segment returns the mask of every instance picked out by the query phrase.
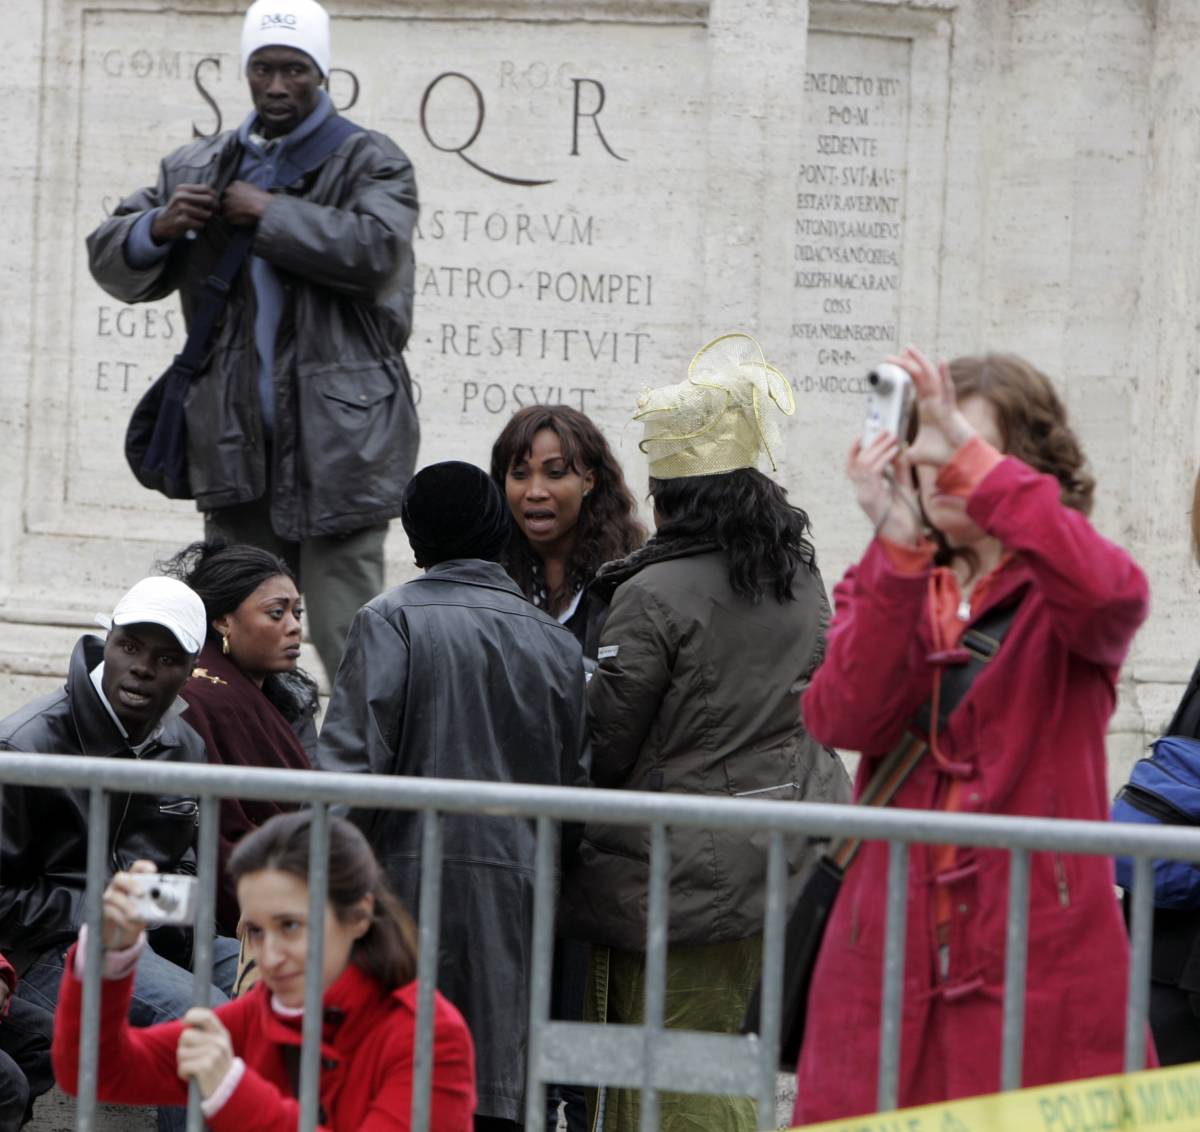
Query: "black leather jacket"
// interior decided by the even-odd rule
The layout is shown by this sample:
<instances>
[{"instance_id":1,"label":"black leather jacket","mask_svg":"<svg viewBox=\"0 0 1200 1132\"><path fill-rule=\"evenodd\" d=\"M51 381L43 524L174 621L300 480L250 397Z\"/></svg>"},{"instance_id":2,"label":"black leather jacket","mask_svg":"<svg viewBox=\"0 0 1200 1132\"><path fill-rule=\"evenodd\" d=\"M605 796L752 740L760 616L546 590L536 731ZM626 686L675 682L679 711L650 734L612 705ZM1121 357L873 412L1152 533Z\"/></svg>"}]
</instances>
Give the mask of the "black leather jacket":
<instances>
[{"instance_id":1,"label":"black leather jacket","mask_svg":"<svg viewBox=\"0 0 1200 1132\"><path fill-rule=\"evenodd\" d=\"M85 788L25 787L3 786L0 864L0 947L20 973L37 955L72 942L79 932L86 879L89 791ZM32 702L0 722L0 750L122 759L135 757L94 688L89 674L103 658L103 640L90 634L82 637L73 650L65 688ZM193 796L110 794L109 874L142 858L153 861L161 871L194 873L198 804ZM205 763L205 747L194 731L177 716L168 720L160 736L141 753L141 760Z\"/></svg>"},{"instance_id":2,"label":"black leather jacket","mask_svg":"<svg viewBox=\"0 0 1200 1132\"><path fill-rule=\"evenodd\" d=\"M580 648L569 630L528 602L500 565L476 559L446 562L374 599L355 615L320 735L317 760L321 770L557 785L585 785L585 686ZM534 823L525 819L446 814L443 818L443 886L438 989L463 1012L476 1043L478 1114L506 1120L521 1119L530 979L533 873L536 843ZM388 810L356 815L405 904L417 911L421 832L420 813Z\"/></svg>"},{"instance_id":3,"label":"black leather jacket","mask_svg":"<svg viewBox=\"0 0 1200 1132\"><path fill-rule=\"evenodd\" d=\"M414 273L412 237L417 214L417 193L411 162L389 138L371 130L351 135L317 171L278 192L257 228L251 253L271 263L283 284L284 300L274 359L275 413L273 444L266 444L257 389L258 358L254 343L255 298L249 270L242 269L231 290L206 363L191 383L186 402L189 477L199 510L211 511L259 499L271 487L271 522L280 538L298 540L358 529L396 517L418 451L419 427L403 351L411 329ZM88 237L89 267L96 282L115 298L128 303L158 301L177 290L187 321L234 230L220 218L210 221L193 241L178 240L169 255L145 271L129 267L123 249L131 228L146 211L165 204L179 183L204 183L220 191L236 177L242 150L235 130L181 147L163 160L157 185L134 192Z\"/></svg>"}]
</instances>

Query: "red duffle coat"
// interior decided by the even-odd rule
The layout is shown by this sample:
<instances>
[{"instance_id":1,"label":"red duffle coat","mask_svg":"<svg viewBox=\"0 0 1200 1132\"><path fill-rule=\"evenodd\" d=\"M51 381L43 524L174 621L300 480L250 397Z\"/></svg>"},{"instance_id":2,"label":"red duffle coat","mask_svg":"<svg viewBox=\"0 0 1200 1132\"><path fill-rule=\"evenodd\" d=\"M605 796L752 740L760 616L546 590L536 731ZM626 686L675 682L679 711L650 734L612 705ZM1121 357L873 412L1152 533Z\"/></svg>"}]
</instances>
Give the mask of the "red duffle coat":
<instances>
[{"instance_id":1,"label":"red duffle coat","mask_svg":"<svg viewBox=\"0 0 1200 1132\"><path fill-rule=\"evenodd\" d=\"M957 809L968 812L1105 820L1109 811L1104 736L1115 702L1118 670L1149 605L1145 576L1127 553L1100 536L1083 515L1062 505L1058 482L1011 457L1001 460L978 439L942 470L946 481L958 477L971 519L1002 542L1011 555L993 576L971 620L1021 594L1018 612L997 657L980 675L937 739L944 766L928 754L901 788L895 806L941 810L957 773ZM998 1090L1000 1078L1008 855L1004 850L957 849L950 867L938 872L936 848L914 845L910 854L899 1099L903 1107ZM1029 1086L1122 1071L1128 947L1107 858L1039 853L1032 854L1023 1084ZM836 611L825 660L802 700L807 727L821 743L862 751L856 795L932 690L930 568L901 570L878 539L835 590ZM833 911L814 973L798 1079L796 1124L836 1119L876 1110L888 847L869 842L851 866ZM948 892L949 924L939 929L937 890ZM948 945L949 970L939 972L939 932Z\"/></svg>"},{"instance_id":2,"label":"red duffle coat","mask_svg":"<svg viewBox=\"0 0 1200 1132\"><path fill-rule=\"evenodd\" d=\"M327 1117L318 1132L402 1132L410 1127L417 982L413 981L390 993L353 963L325 993L325 1034L321 1046L320 1105ZM247 1065L240 1081L221 1109L205 1123L214 1132L280 1132L298 1127L299 1105L294 1097L283 1049L301 1045L302 1018L276 1015L266 986L261 982L245 995L215 1009L230 1034L233 1050ZM99 1045L98 1100L135 1105L186 1105L188 1085L176 1073L176 1050L183 1023L174 1021L136 1030L127 1022L133 975L103 983ZM475 1105L474 1062L472 1039L458 1010L435 993L431 1127L442 1132L471 1132ZM75 976L75 948L68 955L57 1009L52 1054L57 1083L69 1093L77 1092L82 984Z\"/></svg>"}]
</instances>

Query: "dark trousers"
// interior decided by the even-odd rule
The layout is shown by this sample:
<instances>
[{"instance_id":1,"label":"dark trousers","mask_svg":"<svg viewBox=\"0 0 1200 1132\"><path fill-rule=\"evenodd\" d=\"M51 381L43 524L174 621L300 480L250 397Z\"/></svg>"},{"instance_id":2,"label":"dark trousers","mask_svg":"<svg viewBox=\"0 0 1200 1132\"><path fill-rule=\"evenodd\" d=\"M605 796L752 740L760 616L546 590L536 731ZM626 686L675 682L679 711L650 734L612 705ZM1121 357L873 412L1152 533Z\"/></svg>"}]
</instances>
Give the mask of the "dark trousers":
<instances>
[{"instance_id":1,"label":"dark trousers","mask_svg":"<svg viewBox=\"0 0 1200 1132\"><path fill-rule=\"evenodd\" d=\"M53 1014L34 1004L13 997L7 1014L0 1021L0 1132L16 1132L32 1118L33 1102L53 1086L54 1080L51 1062L51 1046L53 1034Z\"/></svg>"},{"instance_id":2,"label":"dark trousers","mask_svg":"<svg viewBox=\"0 0 1200 1132\"><path fill-rule=\"evenodd\" d=\"M589 962L589 945L575 940L556 938L554 947L550 1013L553 1020L580 1022L584 1016L584 1004ZM561 1102L567 1132L587 1132L586 1098L583 1087L564 1083L547 1084L547 1132L557 1132L559 1108Z\"/></svg>"},{"instance_id":3,"label":"dark trousers","mask_svg":"<svg viewBox=\"0 0 1200 1132\"><path fill-rule=\"evenodd\" d=\"M336 673L351 620L360 608L384 589L384 544L388 527L385 523L335 535L318 537L296 542L280 538L271 527L269 499L265 496L257 501L205 513L205 537L255 545L282 558L295 574L304 597L309 632L331 684Z\"/></svg>"}]
</instances>

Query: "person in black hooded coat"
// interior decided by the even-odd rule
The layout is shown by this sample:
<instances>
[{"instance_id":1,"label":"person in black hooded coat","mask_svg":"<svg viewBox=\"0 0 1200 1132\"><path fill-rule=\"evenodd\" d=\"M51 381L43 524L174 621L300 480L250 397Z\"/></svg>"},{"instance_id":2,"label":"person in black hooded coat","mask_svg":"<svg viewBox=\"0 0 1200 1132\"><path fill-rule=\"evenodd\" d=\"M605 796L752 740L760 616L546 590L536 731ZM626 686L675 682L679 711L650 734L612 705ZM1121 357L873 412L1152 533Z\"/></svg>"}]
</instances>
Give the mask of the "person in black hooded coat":
<instances>
[{"instance_id":1,"label":"person in black hooded coat","mask_svg":"<svg viewBox=\"0 0 1200 1132\"><path fill-rule=\"evenodd\" d=\"M585 684L580 647L569 630L530 604L497 562L510 534L508 507L487 474L471 465L449 461L422 469L406 492L401 518L423 575L382 594L360 610L352 624L318 745L317 765L326 770L554 785L586 785ZM478 1129L516 1127L523 1117L532 923L535 827L525 819L446 814L443 819L443 888L438 989L466 1016L477 1051ZM403 902L419 908L421 814L401 811L365 811L355 813Z\"/></svg>"}]
</instances>

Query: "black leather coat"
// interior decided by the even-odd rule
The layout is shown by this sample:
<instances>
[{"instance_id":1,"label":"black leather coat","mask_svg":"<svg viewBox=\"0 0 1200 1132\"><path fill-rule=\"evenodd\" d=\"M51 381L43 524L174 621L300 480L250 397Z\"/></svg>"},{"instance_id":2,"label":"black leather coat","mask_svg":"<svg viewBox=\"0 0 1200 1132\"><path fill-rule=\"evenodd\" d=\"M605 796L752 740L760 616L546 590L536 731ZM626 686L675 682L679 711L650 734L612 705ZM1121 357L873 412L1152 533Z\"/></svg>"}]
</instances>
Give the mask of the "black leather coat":
<instances>
[{"instance_id":1,"label":"black leather coat","mask_svg":"<svg viewBox=\"0 0 1200 1132\"><path fill-rule=\"evenodd\" d=\"M528 602L500 566L477 559L446 562L373 600L358 613L351 627L319 741L317 764L324 770L558 785L584 785L585 689L580 648L569 630ZM521 1120L527 1037L535 825L524 819L447 815L443 819L444 865L438 989L463 1012L476 1042L478 1113L509 1120ZM406 906L417 911L421 820L417 812L379 811L357 816Z\"/></svg>"},{"instance_id":2,"label":"black leather coat","mask_svg":"<svg viewBox=\"0 0 1200 1132\"><path fill-rule=\"evenodd\" d=\"M33 958L53 948L66 946L79 934L86 878L89 791L85 788L28 787L8 785L3 788L0 851L0 945L20 972ZM90 634L82 637L73 650L65 688L34 701L0 722L0 750L129 759L135 757L94 688L89 674L103 658L103 640ZM109 875L141 858L153 861L160 871L194 873L198 805L194 796L109 794L110 829L107 859ZM177 716L168 719L160 736L140 754L142 761L205 763L206 755L202 740Z\"/></svg>"},{"instance_id":3,"label":"black leather coat","mask_svg":"<svg viewBox=\"0 0 1200 1132\"><path fill-rule=\"evenodd\" d=\"M275 416L273 444L265 444L257 384L258 357L254 342L255 300L249 271L244 268L232 287L205 366L192 381L186 401L189 476L199 510L210 511L258 499L271 487L271 522L279 537L295 540L339 533L383 522L396 515L417 455L419 429L407 370L401 354L411 330L414 269L411 243L418 208L412 163L388 137L370 130L350 136L318 170L278 193L257 228L251 253L268 261L280 276L285 296L274 356ZM203 183L222 191L236 176L242 151L235 130L182 147L163 160L157 184L130 195L87 239L92 277L111 295L125 303L159 301L178 289L187 321L234 230L220 218L210 221L193 241L178 240L167 258L142 271L129 267L123 249L131 228L147 210L164 205L180 183Z\"/></svg>"}]
</instances>

